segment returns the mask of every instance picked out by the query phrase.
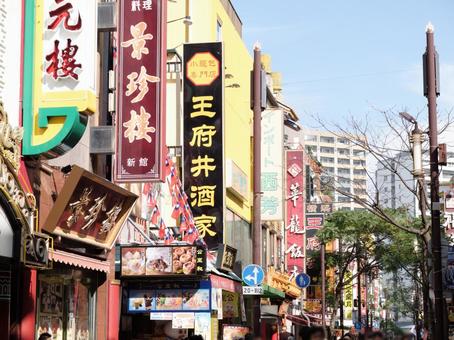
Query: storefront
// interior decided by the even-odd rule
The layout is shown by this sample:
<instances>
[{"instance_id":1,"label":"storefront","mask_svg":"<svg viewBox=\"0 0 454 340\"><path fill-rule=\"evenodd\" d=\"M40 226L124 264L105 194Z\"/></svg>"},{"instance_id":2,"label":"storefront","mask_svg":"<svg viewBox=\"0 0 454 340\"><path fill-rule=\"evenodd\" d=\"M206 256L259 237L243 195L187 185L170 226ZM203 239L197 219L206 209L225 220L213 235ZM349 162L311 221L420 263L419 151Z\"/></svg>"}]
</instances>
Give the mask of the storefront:
<instances>
[{"instance_id":1,"label":"storefront","mask_svg":"<svg viewBox=\"0 0 454 340\"><path fill-rule=\"evenodd\" d=\"M51 255L52 269L38 273L36 288L36 314L35 331L36 336L45 332L50 333L55 340L78 339L76 340L103 339L112 336L118 337L119 319L111 317L111 313L119 312L120 296L119 286L114 279L113 253L111 249L124 222L128 216L131 208L136 199L135 195L77 166L73 166L69 174L60 189L56 200L45 218L42 229L54 237L54 249Z\"/></svg>"},{"instance_id":2,"label":"storefront","mask_svg":"<svg viewBox=\"0 0 454 340\"><path fill-rule=\"evenodd\" d=\"M212 289L211 283L206 275L206 253L205 248L191 245L142 245L140 246L124 246L120 247L121 257L120 273L121 277L121 310L120 339L128 340L141 339L161 339L166 337L183 338L192 334L199 334L208 340L211 333Z\"/></svg>"}]
</instances>

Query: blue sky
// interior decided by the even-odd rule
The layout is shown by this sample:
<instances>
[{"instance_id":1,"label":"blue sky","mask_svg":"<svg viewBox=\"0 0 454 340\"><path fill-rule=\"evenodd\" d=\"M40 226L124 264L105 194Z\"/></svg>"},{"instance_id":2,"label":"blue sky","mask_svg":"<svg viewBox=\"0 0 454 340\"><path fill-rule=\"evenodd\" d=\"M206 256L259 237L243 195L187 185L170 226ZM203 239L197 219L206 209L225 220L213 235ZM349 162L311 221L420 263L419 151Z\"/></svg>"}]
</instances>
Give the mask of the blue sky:
<instances>
[{"instance_id":1,"label":"blue sky","mask_svg":"<svg viewBox=\"0 0 454 340\"><path fill-rule=\"evenodd\" d=\"M425 48L425 26L430 20L435 27L436 46L440 55L441 73L441 95L438 102L440 113L446 112L454 107L454 1L450 0L377 0L373 1L355 0L283 0L279 1L263 0L231 0L243 22L243 38L251 48L256 40L260 41L264 53L272 55L272 70L282 72L285 101L295 108L305 126L317 127L310 115L318 115L327 121L338 122L349 116L373 118L377 109L388 109L393 108L397 111L405 109L413 113L422 111L425 117L426 100L422 95L422 75L421 56Z\"/></svg>"}]
</instances>

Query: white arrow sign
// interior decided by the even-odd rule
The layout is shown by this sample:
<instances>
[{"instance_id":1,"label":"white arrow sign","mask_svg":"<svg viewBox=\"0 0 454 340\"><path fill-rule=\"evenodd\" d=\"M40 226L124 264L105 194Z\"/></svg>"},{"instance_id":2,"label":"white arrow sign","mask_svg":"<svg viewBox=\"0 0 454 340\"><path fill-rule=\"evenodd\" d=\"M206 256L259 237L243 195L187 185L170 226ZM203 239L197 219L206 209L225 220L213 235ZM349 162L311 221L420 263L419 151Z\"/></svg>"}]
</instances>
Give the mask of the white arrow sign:
<instances>
[{"instance_id":1,"label":"white arrow sign","mask_svg":"<svg viewBox=\"0 0 454 340\"><path fill-rule=\"evenodd\" d=\"M258 275L259 271L257 267L254 267L253 272L254 275L253 276L251 275L246 276L246 279L254 282L254 285L257 285L258 279Z\"/></svg>"}]
</instances>

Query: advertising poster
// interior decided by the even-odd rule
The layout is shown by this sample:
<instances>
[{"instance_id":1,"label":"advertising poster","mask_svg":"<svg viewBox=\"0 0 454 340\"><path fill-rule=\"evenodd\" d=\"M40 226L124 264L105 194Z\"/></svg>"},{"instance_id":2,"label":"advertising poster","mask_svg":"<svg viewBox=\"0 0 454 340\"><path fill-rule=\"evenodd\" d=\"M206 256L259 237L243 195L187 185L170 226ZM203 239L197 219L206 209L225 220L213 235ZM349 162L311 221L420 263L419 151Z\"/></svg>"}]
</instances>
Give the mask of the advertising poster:
<instances>
[{"instance_id":1,"label":"advertising poster","mask_svg":"<svg viewBox=\"0 0 454 340\"><path fill-rule=\"evenodd\" d=\"M156 299L156 310L182 310L183 301L182 290L162 290L157 294Z\"/></svg>"},{"instance_id":2,"label":"advertising poster","mask_svg":"<svg viewBox=\"0 0 454 340\"><path fill-rule=\"evenodd\" d=\"M200 335L205 339L209 339L209 338L211 334L211 313L195 313L195 317L194 332L195 335Z\"/></svg>"},{"instance_id":3,"label":"advertising poster","mask_svg":"<svg viewBox=\"0 0 454 340\"><path fill-rule=\"evenodd\" d=\"M210 303L210 293L209 289L194 289L190 290L183 290L182 294L183 296L183 310L205 310L209 309Z\"/></svg>"},{"instance_id":4,"label":"advertising poster","mask_svg":"<svg viewBox=\"0 0 454 340\"><path fill-rule=\"evenodd\" d=\"M223 318L238 318L239 316L239 294L231 292L226 291L222 291L222 310Z\"/></svg>"},{"instance_id":5,"label":"advertising poster","mask_svg":"<svg viewBox=\"0 0 454 340\"><path fill-rule=\"evenodd\" d=\"M172 322L172 328L177 329L192 329L194 328L195 320L195 313L173 313Z\"/></svg>"},{"instance_id":6,"label":"advertising poster","mask_svg":"<svg viewBox=\"0 0 454 340\"><path fill-rule=\"evenodd\" d=\"M129 290L128 307L128 312L141 312L150 311L155 309L154 302L154 292L149 290Z\"/></svg>"},{"instance_id":7,"label":"advertising poster","mask_svg":"<svg viewBox=\"0 0 454 340\"><path fill-rule=\"evenodd\" d=\"M224 325L223 330L223 339L226 340L235 340L244 339L245 335L249 332L249 327L230 325Z\"/></svg>"}]
</instances>

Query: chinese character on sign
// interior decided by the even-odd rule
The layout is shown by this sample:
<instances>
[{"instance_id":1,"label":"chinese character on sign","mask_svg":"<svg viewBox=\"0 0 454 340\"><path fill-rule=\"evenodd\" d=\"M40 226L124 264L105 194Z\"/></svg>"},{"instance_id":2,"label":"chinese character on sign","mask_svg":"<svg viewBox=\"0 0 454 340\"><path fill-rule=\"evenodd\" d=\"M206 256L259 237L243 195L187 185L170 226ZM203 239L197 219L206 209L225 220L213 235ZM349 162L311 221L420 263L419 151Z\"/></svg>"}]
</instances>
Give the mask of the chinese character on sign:
<instances>
[{"instance_id":1,"label":"chinese character on sign","mask_svg":"<svg viewBox=\"0 0 454 340\"><path fill-rule=\"evenodd\" d=\"M190 117L193 118L199 117L201 116L205 116L209 118L213 118L214 117L216 113L211 111L207 111L204 109L210 109L213 105L210 101L214 100L213 96L194 96L192 98L194 112L191 112Z\"/></svg>"},{"instance_id":2,"label":"chinese character on sign","mask_svg":"<svg viewBox=\"0 0 454 340\"><path fill-rule=\"evenodd\" d=\"M147 11L152 10L152 0L143 0L142 3L142 8Z\"/></svg>"},{"instance_id":3,"label":"chinese character on sign","mask_svg":"<svg viewBox=\"0 0 454 340\"><path fill-rule=\"evenodd\" d=\"M292 183L290 187L290 194L288 198L289 199L293 201L293 207L296 207L296 202L301 195L302 197L302 192L299 191L299 187L300 187L298 183Z\"/></svg>"},{"instance_id":4,"label":"chinese character on sign","mask_svg":"<svg viewBox=\"0 0 454 340\"><path fill-rule=\"evenodd\" d=\"M304 253L300 246L297 245L297 244L293 244L286 250L285 254L290 254L290 257L293 258L304 258Z\"/></svg>"},{"instance_id":5,"label":"chinese character on sign","mask_svg":"<svg viewBox=\"0 0 454 340\"><path fill-rule=\"evenodd\" d=\"M139 159L139 166L142 167L146 167L148 164L148 158L145 158L143 157Z\"/></svg>"},{"instance_id":6,"label":"chinese character on sign","mask_svg":"<svg viewBox=\"0 0 454 340\"><path fill-rule=\"evenodd\" d=\"M191 141L189 142L190 146L205 147L211 147L212 145L212 137L216 134L216 130L215 126L208 126L204 124L200 126L192 128L193 132L193 136Z\"/></svg>"},{"instance_id":7,"label":"chinese character on sign","mask_svg":"<svg viewBox=\"0 0 454 340\"><path fill-rule=\"evenodd\" d=\"M297 266L293 266L293 268L290 273L289 282L296 278L296 277L299 273L298 268Z\"/></svg>"},{"instance_id":8,"label":"chinese character on sign","mask_svg":"<svg viewBox=\"0 0 454 340\"><path fill-rule=\"evenodd\" d=\"M263 172L261 175L261 182L262 190L265 191L276 191L278 188L277 173L275 172Z\"/></svg>"},{"instance_id":9,"label":"chinese character on sign","mask_svg":"<svg viewBox=\"0 0 454 340\"><path fill-rule=\"evenodd\" d=\"M122 42L121 45L123 47L127 47L132 46L133 50L131 53L131 57L134 59L141 60L143 55L149 55L149 50L146 46L146 40L152 40L154 35L147 33L149 34L144 34L144 33L148 25L144 22L140 22L135 25L131 25L130 30L131 34L133 38L127 41Z\"/></svg>"},{"instance_id":10,"label":"chinese character on sign","mask_svg":"<svg viewBox=\"0 0 454 340\"><path fill-rule=\"evenodd\" d=\"M290 223L286 226L286 230L290 230L290 233L299 234L304 234L304 228L300 229L300 223L298 215L292 215L290 221Z\"/></svg>"},{"instance_id":11,"label":"chinese character on sign","mask_svg":"<svg viewBox=\"0 0 454 340\"><path fill-rule=\"evenodd\" d=\"M131 11L133 12L140 11L141 7L141 5L140 0L132 0L131 3Z\"/></svg>"},{"instance_id":12,"label":"chinese character on sign","mask_svg":"<svg viewBox=\"0 0 454 340\"><path fill-rule=\"evenodd\" d=\"M263 143L267 146L267 151L266 155L271 156L271 146L275 143L274 138L275 140L275 134L272 128L264 132L264 139Z\"/></svg>"},{"instance_id":13,"label":"chinese character on sign","mask_svg":"<svg viewBox=\"0 0 454 340\"><path fill-rule=\"evenodd\" d=\"M202 158L203 157L199 156L195 159L191 160L192 165L193 165L190 169L191 172L194 177L198 177L201 173L203 170L204 172L205 177L208 177L210 171L214 171L216 169L216 165L210 165L210 163L214 163L215 162L214 158L211 158L206 155Z\"/></svg>"},{"instance_id":14,"label":"chinese character on sign","mask_svg":"<svg viewBox=\"0 0 454 340\"><path fill-rule=\"evenodd\" d=\"M128 158L127 161L127 166L130 167L134 167L135 165L135 158Z\"/></svg>"},{"instance_id":15,"label":"chinese character on sign","mask_svg":"<svg viewBox=\"0 0 454 340\"><path fill-rule=\"evenodd\" d=\"M320 242L316 236L312 237L307 238L307 250L317 251L320 250Z\"/></svg>"},{"instance_id":16,"label":"chinese character on sign","mask_svg":"<svg viewBox=\"0 0 454 340\"><path fill-rule=\"evenodd\" d=\"M203 215L196 217L194 217L194 221L199 233L200 237L204 238L207 234L212 237L216 235L216 231L211 230L213 226L213 225L216 221L216 217L214 216L208 216L204 214Z\"/></svg>"},{"instance_id":17,"label":"chinese character on sign","mask_svg":"<svg viewBox=\"0 0 454 340\"><path fill-rule=\"evenodd\" d=\"M140 112L139 116L135 110L131 110L131 119L122 125L127 128L124 132L124 137L128 138L129 143L131 143L135 140L139 140L144 139L151 144L152 138L147 134L156 132L155 127L149 126L149 120L151 115L145 111L145 109L142 105L140 108Z\"/></svg>"},{"instance_id":18,"label":"chinese character on sign","mask_svg":"<svg viewBox=\"0 0 454 340\"><path fill-rule=\"evenodd\" d=\"M81 196L79 200L69 204L69 206L71 214L68 218L66 222L66 223L69 228L75 224L76 224L80 215L84 216L84 208L89 204L91 199L90 197L91 191L92 193L92 188L85 188L83 191Z\"/></svg>"},{"instance_id":19,"label":"chinese character on sign","mask_svg":"<svg viewBox=\"0 0 454 340\"><path fill-rule=\"evenodd\" d=\"M99 231L99 234L106 233L108 233L112 228L115 224L117 218L122 208L122 203L114 205L114 206L111 210L106 213L107 217L102 223L101 227Z\"/></svg>"},{"instance_id":20,"label":"chinese character on sign","mask_svg":"<svg viewBox=\"0 0 454 340\"><path fill-rule=\"evenodd\" d=\"M75 56L77 52L79 47L71 44L71 39L67 38L67 47L63 49L60 54L59 44L59 40L54 40L54 50L44 58L49 62L49 64L46 69L46 72L50 75L56 80L60 78L65 78L70 77L74 79L74 80L78 80L79 75L75 71L77 69L81 69L82 65L76 62Z\"/></svg>"},{"instance_id":21,"label":"chinese character on sign","mask_svg":"<svg viewBox=\"0 0 454 340\"><path fill-rule=\"evenodd\" d=\"M261 207L261 213L264 214L266 213L271 214L276 214L279 203L278 199L275 197L268 197L266 196L262 198Z\"/></svg>"},{"instance_id":22,"label":"chinese character on sign","mask_svg":"<svg viewBox=\"0 0 454 340\"><path fill-rule=\"evenodd\" d=\"M105 208L104 203L106 199L107 195L106 193L104 196L96 198L94 201L94 205L88 210L88 215L84 217L85 225L80 229L85 230L91 227L96 221L101 211L106 209Z\"/></svg>"},{"instance_id":23,"label":"chinese character on sign","mask_svg":"<svg viewBox=\"0 0 454 340\"><path fill-rule=\"evenodd\" d=\"M46 27L50 30L55 30L63 19L64 23L63 25L66 30L73 31L78 31L82 26L82 20L80 14L78 14L77 21L74 23L70 23L70 20L74 21L75 14L72 18L70 14L74 13L73 6L70 1L66 3L49 12L49 16L52 18L56 18ZM61 0L55 0L56 3L59 4L63 1Z\"/></svg>"},{"instance_id":24,"label":"chinese character on sign","mask_svg":"<svg viewBox=\"0 0 454 340\"><path fill-rule=\"evenodd\" d=\"M322 204L321 207L321 212L324 213L330 213L332 209L331 205L327 204Z\"/></svg>"},{"instance_id":25,"label":"chinese character on sign","mask_svg":"<svg viewBox=\"0 0 454 340\"><path fill-rule=\"evenodd\" d=\"M191 186L191 192L190 196L192 200L191 201L191 205L192 207L196 206L198 207L205 206L209 206L214 207L215 203L215 199L214 197L215 193L216 185L212 186Z\"/></svg>"},{"instance_id":26,"label":"chinese character on sign","mask_svg":"<svg viewBox=\"0 0 454 340\"><path fill-rule=\"evenodd\" d=\"M306 207L306 211L309 213L313 213L317 212L317 205L313 204L307 204Z\"/></svg>"},{"instance_id":27,"label":"chinese character on sign","mask_svg":"<svg viewBox=\"0 0 454 340\"><path fill-rule=\"evenodd\" d=\"M131 103L136 103L141 101L148 92L149 90L148 86L148 82L153 83L159 82L159 77L148 75L145 67L141 66L140 74L133 72L127 76L129 82L127 86L126 96L129 96L136 92L139 88L139 92L131 101Z\"/></svg>"},{"instance_id":28,"label":"chinese character on sign","mask_svg":"<svg viewBox=\"0 0 454 340\"><path fill-rule=\"evenodd\" d=\"M294 163L289 167L288 172L293 176L291 177L296 177L302 170L300 166L295 163Z\"/></svg>"}]
</instances>

